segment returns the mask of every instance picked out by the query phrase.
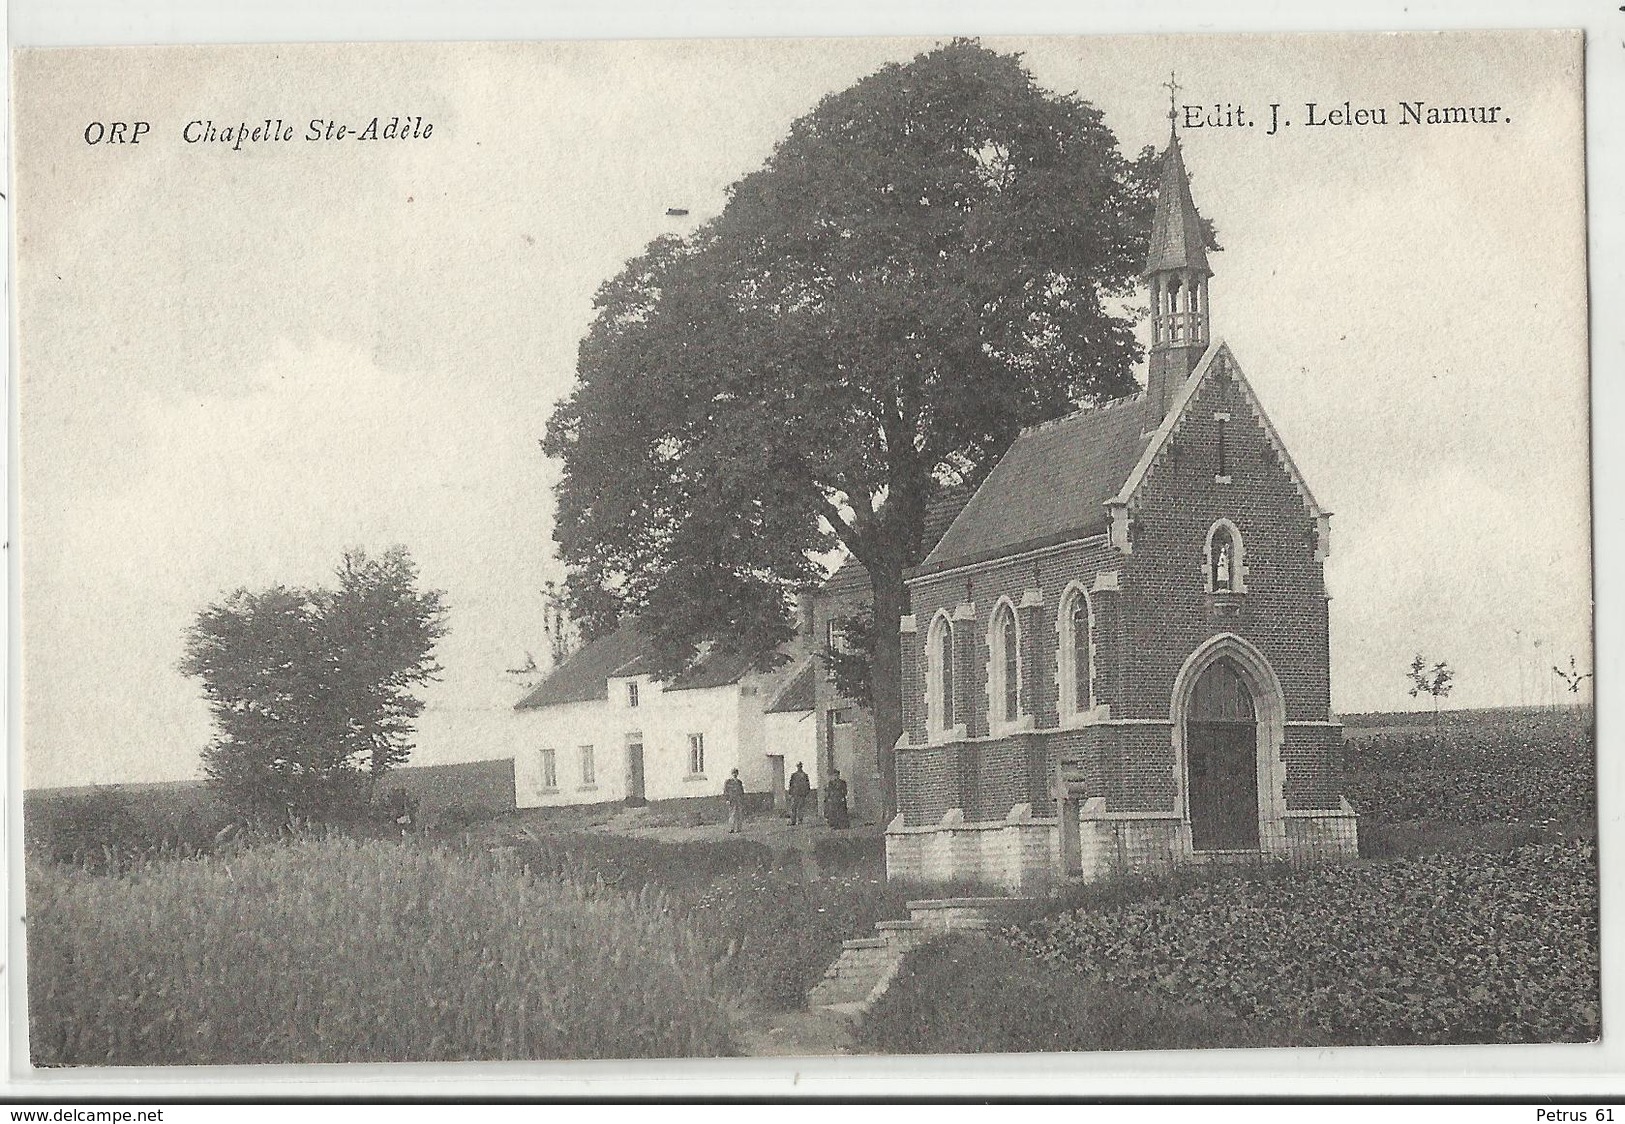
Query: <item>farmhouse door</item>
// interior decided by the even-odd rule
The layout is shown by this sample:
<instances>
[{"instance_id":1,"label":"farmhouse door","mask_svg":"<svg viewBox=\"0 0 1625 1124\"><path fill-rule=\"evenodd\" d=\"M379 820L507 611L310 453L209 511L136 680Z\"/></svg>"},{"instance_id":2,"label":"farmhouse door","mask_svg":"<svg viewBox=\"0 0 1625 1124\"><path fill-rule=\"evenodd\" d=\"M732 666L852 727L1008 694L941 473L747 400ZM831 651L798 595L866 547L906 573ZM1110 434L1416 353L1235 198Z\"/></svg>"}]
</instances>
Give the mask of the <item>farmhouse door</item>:
<instances>
[{"instance_id":1,"label":"farmhouse door","mask_svg":"<svg viewBox=\"0 0 1625 1124\"><path fill-rule=\"evenodd\" d=\"M828 756L823 776L827 778L835 770L840 770L849 785L848 809L855 808L862 797L864 784L864 771L859 768L858 741L856 736L858 728L852 720L851 710L843 709L828 712Z\"/></svg>"},{"instance_id":2,"label":"farmhouse door","mask_svg":"<svg viewBox=\"0 0 1625 1124\"><path fill-rule=\"evenodd\" d=\"M768 755L770 770L770 782L772 790L774 810L781 812L785 810L787 804L785 762L783 755Z\"/></svg>"},{"instance_id":3,"label":"farmhouse door","mask_svg":"<svg viewBox=\"0 0 1625 1124\"><path fill-rule=\"evenodd\" d=\"M647 803L645 795L644 760L644 750L641 740L627 744L627 783L625 803L631 806L641 806Z\"/></svg>"},{"instance_id":4,"label":"farmhouse door","mask_svg":"<svg viewBox=\"0 0 1625 1124\"><path fill-rule=\"evenodd\" d=\"M1204 672L1194 691L1186 718L1187 791L1193 850L1199 851L1254 850L1260 847L1257 748L1257 724L1250 690L1237 670L1226 660L1219 660Z\"/></svg>"}]
</instances>

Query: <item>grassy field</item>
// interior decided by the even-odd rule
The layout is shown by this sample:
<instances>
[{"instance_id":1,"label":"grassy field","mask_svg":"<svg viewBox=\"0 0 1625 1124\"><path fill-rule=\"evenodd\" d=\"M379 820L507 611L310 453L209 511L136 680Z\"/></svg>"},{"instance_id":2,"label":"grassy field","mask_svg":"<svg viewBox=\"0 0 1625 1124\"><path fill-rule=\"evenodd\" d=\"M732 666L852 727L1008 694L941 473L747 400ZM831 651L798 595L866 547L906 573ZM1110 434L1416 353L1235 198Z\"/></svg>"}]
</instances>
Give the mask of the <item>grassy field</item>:
<instances>
[{"instance_id":1,"label":"grassy field","mask_svg":"<svg viewBox=\"0 0 1625 1124\"><path fill-rule=\"evenodd\" d=\"M868 935L875 920L902 917L907 890L885 883L879 838L823 835L810 853L704 833L691 807L640 814L638 832L671 825L682 842L614 832L616 808L504 812L512 775L490 765L415 771L424 829L404 838L390 821L323 840L270 835L251 848L199 785L27 794L31 1044L38 1064L580 1057L732 1053L740 1013L795 1010L847 937ZM1353 868L1220 878L1200 873L1073 889L1006 934L931 946L913 957L858 1033L858 1047L879 1052L1174 1048L1224 1045L1579 1040L1598 1033L1594 765L1588 712L1497 712L1416 726L1412 716L1363 716L1349 729L1345 766L1368 862Z\"/></svg>"},{"instance_id":2,"label":"grassy field","mask_svg":"<svg viewBox=\"0 0 1625 1124\"><path fill-rule=\"evenodd\" d=\"M201 860L153 862L113 878L53 865L31 871L28 889L30 1040L34 1064L152 1065L272 1062L338 1062L723 1055L736 1050L726 992L715 984L712 965L658 894L624 893L434 849L336 837L267 845Z\"/></svg>"}]
</instances>

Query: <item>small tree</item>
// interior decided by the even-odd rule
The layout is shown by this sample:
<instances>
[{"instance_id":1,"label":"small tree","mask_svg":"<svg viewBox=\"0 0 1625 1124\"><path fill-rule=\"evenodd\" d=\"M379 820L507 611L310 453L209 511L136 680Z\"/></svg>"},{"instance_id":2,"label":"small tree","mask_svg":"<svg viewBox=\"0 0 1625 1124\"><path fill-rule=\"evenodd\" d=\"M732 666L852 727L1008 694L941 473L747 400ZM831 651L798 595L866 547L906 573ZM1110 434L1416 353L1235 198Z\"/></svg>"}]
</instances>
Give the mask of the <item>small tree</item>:
<instances>
[{"instance_id":1,"label":"small tree","mask_svg":"<svg viewBox=\"0 0 1625 1124\"><path fill-rule=\"evenodd\" d=\"M1571 654L1569 669L1565 670L1557 666L1553 666L1552 670L1563 682L1571 694L1577 698L1584 680L1591 678L1592 673L1578 673L1576 658Z\"/></svg>"},{"instance_id":2,"label":"small tree","mask_svg":"<svg viewBox=\"0 0 1625 1124\"><path fill-rule=\"evenodd\" d=\"M377 559L359 550L346 552L337 572L337 589L278 587L256 593L242 588L203 610L187 632L182 672L200 679L218 732L203 754L206 778L235 810L255 818L323 818L365 802L379 778L409 757L411 728L424 707L412 690L438 677L433 647L446 630L443 592L417 590L417 569L404 548L396 546Z\"/></svg>"},{"instance_id":3,"label":"small tree","mask_svg":"<svg viewBox=\"0 0 1625 1124\"><path fill-rule=\"evenodd\" d=\"M1449 694L1453 686L1454 672L1445 661L1441 661L1429 667L1421 654L1417 652L1407 672L1412 685L1408 693L1414 698L1424 693L1432 696L1437 726L1440 700Z\"/></svg>"},{"instance_id":4,"label":"small tree","mask_svg":"<svg viewBox=\"0 0 1625 1124\"><path fill-rule=\"evenodd\" d=\"M548 639L551 662L549 670L555 670L564 663L575 650L579 641L579 630L571 616L566 598L553 581L547 581L544 590L544 631Z\"/></svg>"}]
</instances>

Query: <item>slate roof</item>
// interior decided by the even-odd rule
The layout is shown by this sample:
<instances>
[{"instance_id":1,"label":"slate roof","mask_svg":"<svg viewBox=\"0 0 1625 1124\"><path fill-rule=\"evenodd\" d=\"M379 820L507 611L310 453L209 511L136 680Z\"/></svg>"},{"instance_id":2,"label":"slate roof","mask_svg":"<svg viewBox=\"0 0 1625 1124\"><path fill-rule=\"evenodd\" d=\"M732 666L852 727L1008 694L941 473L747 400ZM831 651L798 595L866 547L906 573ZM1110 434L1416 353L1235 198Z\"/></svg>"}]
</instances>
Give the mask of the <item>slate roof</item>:
<instances>
[{"instance_id":1,"label":"slate roof","mask_svg":"<svg viewBox=\"0 0 1625 1124\"><path fill-rule=\"evenodd\" d=\"M1025 430L1014 442L915 573L920 574L995 557L1019 549L1084 537L1106 529L1105 502L1113 497L1131 474L1152 436L1146 432L1147 407L1142 395L1098 408L1080 412Z\"/></svg>"},{"instance_id":2,"label":"slate roof","mask_svg":"<svg viewBox=\"0 0 1625 1124\"><path fill-rule=\"evenodd\" d=\"M812 710L814 706L814 687L815 665L810 658L781 691L778 696L766 709L765 713L792 713Z\"/></svg>"},{"instance_id":3,"label":"slate roof","mask_svg":"<svg viewBox=\"0 0 1625 1124\"><path fill-rule=\"evenodd\" d=\"M1195 207L1177 136L1173 134L1164 155L1144 275L1164 270L1185 269L1212 276L1206 256L1201 222Z\"/></svg>"},{"instance_id":4,"label":"slate roof","mask_svg":"<svg viewBox=\"0 0 1625 1124\"><path fill-rule=\"evenodd\" d=\"M607 699L609 678L648 674L648 643L634 620L580 648L532 691L515 705L515 709L529 709L574 702ZM752 657L745 653L718 651L706 655L690 670L666 685L665 690L685 690L721 686L737 682L750 668Z\"/></svg>"}]
</instances>

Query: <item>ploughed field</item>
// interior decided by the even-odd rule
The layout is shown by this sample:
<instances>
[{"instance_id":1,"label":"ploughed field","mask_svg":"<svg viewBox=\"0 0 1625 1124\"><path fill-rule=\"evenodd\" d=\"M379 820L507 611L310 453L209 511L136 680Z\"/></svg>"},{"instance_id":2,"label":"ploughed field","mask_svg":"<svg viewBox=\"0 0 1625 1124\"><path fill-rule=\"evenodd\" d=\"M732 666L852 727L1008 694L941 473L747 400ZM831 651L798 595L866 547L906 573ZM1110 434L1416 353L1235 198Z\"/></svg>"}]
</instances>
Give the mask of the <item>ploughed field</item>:
<instances>
[{"instance_id":1,"label":"ploughed field","mask_svg":"<svg viewBox=\"0 0 1625 1124\"><path fill-rule=\"evenodd\" d=\"M1592 710L1575 708L1552 711L1510 710L1443 713L1436 724L1427 714L1402 727L1395 716L1358 716L1344 728L1346 792L1366 822L1380 827L1413 821L1466 825L1583 826L1594 818L1597 798Z\"/></svg>"}]
</instances>

